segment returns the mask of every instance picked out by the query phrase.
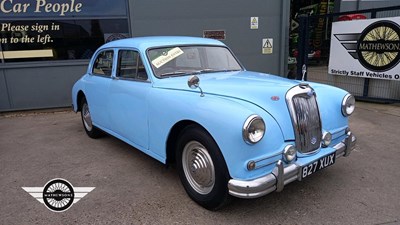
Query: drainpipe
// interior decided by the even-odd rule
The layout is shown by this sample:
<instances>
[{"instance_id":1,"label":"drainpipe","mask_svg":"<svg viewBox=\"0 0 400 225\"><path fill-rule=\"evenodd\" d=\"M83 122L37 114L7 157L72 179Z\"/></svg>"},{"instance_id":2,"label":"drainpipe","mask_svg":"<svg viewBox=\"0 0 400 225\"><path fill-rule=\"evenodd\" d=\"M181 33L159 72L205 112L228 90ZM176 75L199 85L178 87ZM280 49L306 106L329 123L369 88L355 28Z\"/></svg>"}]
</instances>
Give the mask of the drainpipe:
<instances>
[{"instance_id":1,"label":"drainpipe","mask_svg":"<svg viewBox=\"0 0 400 225\"><path fill-rule=\"evenodd\" d=\"M281 2L281 25L280 23L281 31L280 30L281 39L280 41L281 43L279 51L280 56L279 59L280 64L279 67L279 72L280 76L287 77L288 67L289 45L289 31L290 23L289 19L290 15L290 1L284 0L282 1Z\"/></svg>"}]
</instances>

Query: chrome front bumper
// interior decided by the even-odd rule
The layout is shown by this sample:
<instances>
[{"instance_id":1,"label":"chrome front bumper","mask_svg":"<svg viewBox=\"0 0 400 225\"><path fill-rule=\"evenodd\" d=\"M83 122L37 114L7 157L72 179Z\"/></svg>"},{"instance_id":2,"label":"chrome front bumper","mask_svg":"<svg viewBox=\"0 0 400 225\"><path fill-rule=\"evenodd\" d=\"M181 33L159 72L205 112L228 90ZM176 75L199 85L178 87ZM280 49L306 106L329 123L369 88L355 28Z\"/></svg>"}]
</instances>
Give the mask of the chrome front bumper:
<instances>
[{"instance_id":1,"label":"chrome front bumper","mask_svg":"<svg viewBox=\"0 0 400 225\"><path fill-rule=\"evenodd\" d=\"M241 198L255 198L260 197L275 191L279 192L283 190L284 186L296 180L300 180L300 174L301 166L295 164L291 164L285 167L281 159L276 164L276 165L272 173L262 177L253 180L245 181L233 179L229 180L228 187L230 195ZM342 156L348 156L355 147L356 141L356 137L349 131L345 140L339 143L333 147L336 151L336 159Z\"/></svg>"}]
</instances>

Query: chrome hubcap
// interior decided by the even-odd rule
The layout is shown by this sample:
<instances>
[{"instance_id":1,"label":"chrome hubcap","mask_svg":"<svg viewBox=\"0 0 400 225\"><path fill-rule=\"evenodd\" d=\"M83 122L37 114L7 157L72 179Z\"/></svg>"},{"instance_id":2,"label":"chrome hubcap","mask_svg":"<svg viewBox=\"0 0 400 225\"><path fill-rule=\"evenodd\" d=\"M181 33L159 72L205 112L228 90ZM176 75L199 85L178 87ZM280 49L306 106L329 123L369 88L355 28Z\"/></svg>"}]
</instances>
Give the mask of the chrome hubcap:
<instances>
[{"instance_id":1,"label":"chrome hubcap","mask_svg":"<svg viewBox=\"0 0 400 225\"><path fill-rule=\"evenodd\" d=\"M191 141L185 145L182 155L182 163L184 172L187 179L192 188L197 192L201 194L206 194L210 193L215 183L215 171L212 159L207 150L203 145L196 141Z\"/></svg>"},{"instance_id":2,"label":"chrome hubcap","mask_svg":"<svg viewBox=\"0 0 400 225\"><path fill-rule=\"evenodd\" d=\"M89 108L87 104L88 103L84 103L82 107L82 113L83 121L85 128L89 131L91 131L93 126L92 127L92 122L90 113Z\"/></svg>"}]
</instances>

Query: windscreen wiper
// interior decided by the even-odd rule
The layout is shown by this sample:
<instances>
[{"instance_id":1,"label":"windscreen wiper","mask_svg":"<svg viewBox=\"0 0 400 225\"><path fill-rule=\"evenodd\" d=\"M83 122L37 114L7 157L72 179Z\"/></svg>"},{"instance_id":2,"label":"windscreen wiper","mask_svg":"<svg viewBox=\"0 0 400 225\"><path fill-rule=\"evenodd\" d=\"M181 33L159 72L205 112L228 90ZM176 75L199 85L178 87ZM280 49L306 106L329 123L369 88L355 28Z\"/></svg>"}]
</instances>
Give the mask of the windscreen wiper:
<instances>
[{"instance_id":1,"label":"windscreen wiper","mask_svg":"<svg viewBox=\"0 0 400 225\"><path fill-rule=\"evenodd\" d=\"M207 68L207 69L200 70L193 73L206 73L221 72L229 72L238 71L242 71L239 69L211 69Z\"/></svg>"},{"instance_id":2,"label":"windscreen wiper","mask_svg":"<svg viewBox=\"0 0 400 225\"><path fill-rule=\"evenodd\" d=\"M188 74L187 72L177 71L173 71L175 72L170 72L164 73L158 76L163 77L170 77L177 76L181 75Z\"/></svg>"}]
</instances>

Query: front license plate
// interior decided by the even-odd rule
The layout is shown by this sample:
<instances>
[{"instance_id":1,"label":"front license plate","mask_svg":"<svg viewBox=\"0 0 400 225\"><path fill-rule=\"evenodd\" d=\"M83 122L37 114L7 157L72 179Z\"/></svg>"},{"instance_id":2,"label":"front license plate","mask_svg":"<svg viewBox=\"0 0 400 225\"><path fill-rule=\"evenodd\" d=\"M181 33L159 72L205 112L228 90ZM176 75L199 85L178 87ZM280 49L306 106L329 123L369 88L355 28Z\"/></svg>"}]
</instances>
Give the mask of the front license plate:
<instances>
[{"instance_id":1,"label":"front license plate","mask_svg":"<svg viewBox=\"0 0 400 225\"><path fill-rule=\"evenodd\" d=\"M335 152L331 154L323 157L309 164L302 167L301 174L301 178L303 179L313 174L318 171L327 167L335 163L336 153L337 152Z\"/></svg>"}]
</instances>

